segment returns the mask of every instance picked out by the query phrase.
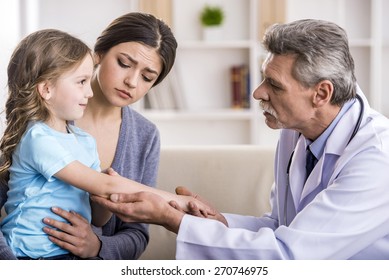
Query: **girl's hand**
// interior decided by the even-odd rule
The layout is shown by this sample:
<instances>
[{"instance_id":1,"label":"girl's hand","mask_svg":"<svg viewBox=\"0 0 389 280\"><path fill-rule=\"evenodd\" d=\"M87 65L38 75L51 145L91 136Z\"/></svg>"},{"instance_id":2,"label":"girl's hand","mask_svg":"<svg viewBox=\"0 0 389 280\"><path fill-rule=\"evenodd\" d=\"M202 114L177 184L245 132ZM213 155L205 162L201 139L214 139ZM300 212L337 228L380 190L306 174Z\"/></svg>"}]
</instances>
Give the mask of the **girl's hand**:
<instances>
[{"instance_id":1,"label":"girl's hand","mask_svg":"<svg viewBox=\"0 0 389 280\"><path fill-rule=\"evenodd\" d=\"M216 210L215 210L210 206L191 196L182 195L178 195L177 200L178 208L175 208L181 211L182 209L185 213L205 218L216 215ZM174 202L169 203L174 206Z\"/></svg>"},{"instance_id":2,"label":"girl's hand","mask_svg":"<svg viewBox=\"0 0 389 280\"><path fill-rule=\"evenodd\" d=\"M177 195L193 197L196 200L189 201L187 205L186 204L187 209L186 213L189 214L200 217L204 217L217 220L228 226L227 220L225 218L221 213L206 200L197 194L193 193L185 187L180 186L175 189ZM169 203L175 208L182 211L180 207L177 202L173 201ZM206 209L207 215L204 215L204 210L201 209Z\"/></svg>"}]
</instances>

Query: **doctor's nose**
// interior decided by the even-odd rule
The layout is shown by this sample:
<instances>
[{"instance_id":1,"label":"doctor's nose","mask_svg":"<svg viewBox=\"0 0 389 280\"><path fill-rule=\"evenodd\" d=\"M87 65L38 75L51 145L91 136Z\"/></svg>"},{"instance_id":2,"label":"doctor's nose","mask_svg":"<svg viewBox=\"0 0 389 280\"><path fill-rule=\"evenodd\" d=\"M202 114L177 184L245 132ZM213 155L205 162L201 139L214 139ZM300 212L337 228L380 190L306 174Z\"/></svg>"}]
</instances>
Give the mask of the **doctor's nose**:
<instances>
[{"instance_id":1,"label":"doctor's nose","mask_svg":"<svg viewBox=\"0 0 389 280\"><path fill-rule=\"evenodd\" d=\"M268 100L269 98L269 97L267 93L267 89L266 89L264 81L262 81L258 87L254 90L253 95L254 99L259 100Z\"/></svg>"}]
</instances>

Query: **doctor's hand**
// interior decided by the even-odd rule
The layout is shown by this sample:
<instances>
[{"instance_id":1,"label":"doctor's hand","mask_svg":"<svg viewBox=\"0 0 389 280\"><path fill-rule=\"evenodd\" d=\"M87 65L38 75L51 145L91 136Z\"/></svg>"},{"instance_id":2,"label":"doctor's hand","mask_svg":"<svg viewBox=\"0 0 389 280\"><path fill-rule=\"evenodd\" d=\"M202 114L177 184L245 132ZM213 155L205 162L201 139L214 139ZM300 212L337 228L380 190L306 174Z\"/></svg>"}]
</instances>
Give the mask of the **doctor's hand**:
<instances>
[{"instance_id":1,"label":"doctor's hand","mask_svg":"<svg viewBox=\"0 0 389 280\"><path fill-rule=\"evenodd\" d=\"M166 200L159 196L150 192L137 192L139 193L127 194L112 194L109 199L93 195L90 197L93 201L107 208L118 216L122 220L126 222L132 222L149 223L163 226L167 229L175 233L178 233L179 227L182 219L185 213L171 206Z\"/></svg>"},{"instance_id":2,"label":"doctor's hand","mask_svg":"<svg viewBox=\"0 0 389 280\"><path fill-rule=\"evenodd\" d=\"M48 234L51 241L64 249L81 258L92 258L97 257L101 247L101 242L93 231L89 222L83 217L77 213L66 211L60 208L55 207L51 208L54 213L68 221L70 223L61 222L51 218L44 218L43 222L51 227L44 227L43 231Z\"/></svg>"},{"instance_id":3,"label":"doctor's hand","mask_svg":"<svg viewBox=\"0 0 389 280\"><path fill-rule=\"evenodd\" d=\"M199 195L192 192L188 189L186 187L180 186L175 189L177 195L182 195L189 196L193 197L209 207L215 211L214 215L209 215L208 218L217 220L228 226L228 223L224 216L219 212L206 200ZM201 217L203 217L196 205L196 204L192 203L194 204L188 204L188 209L190 210L186 213L196 216ZM173 200L170 204L177 209L180 210L178 206Z\"/></svg>"}]
</instances>

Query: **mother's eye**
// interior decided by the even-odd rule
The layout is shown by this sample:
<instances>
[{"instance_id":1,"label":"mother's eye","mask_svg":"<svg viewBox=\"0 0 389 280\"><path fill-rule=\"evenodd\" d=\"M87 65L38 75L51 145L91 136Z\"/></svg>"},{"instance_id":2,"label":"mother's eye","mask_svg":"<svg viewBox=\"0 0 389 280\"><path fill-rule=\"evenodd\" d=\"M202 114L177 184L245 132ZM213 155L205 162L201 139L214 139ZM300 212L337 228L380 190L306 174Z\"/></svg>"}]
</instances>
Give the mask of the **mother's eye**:
<instances>
[{"instance_id":1,"label":"mother's eye","mask_svg":"<svg viewBox=\"0 0 389 280\"><path fill-rule=\"evenodd\" d=\"M152 83L154 79L148 77L144 75L143 74L143 79L144 81L150 83L151 81Z\"/></svg>"},{"instance_id":2,"label":"mother's eye","mask_svg":"<svg viewBox=\"0 0 389 280\"><path fill-rule=\"evenodd\" d=\"M125 68L127 68L131 67L131 66L123 62L119 59L118 58L118 63L120 67Z\"/></svg>"}]
</instances>

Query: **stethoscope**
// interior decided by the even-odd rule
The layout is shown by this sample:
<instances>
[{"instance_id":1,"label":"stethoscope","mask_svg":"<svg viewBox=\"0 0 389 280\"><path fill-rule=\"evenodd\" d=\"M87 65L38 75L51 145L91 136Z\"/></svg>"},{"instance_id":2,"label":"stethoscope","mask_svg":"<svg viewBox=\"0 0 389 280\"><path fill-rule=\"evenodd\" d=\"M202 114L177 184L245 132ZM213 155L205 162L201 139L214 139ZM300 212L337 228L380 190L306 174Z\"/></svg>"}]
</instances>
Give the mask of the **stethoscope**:
<instances>
[{"instance_id":1,"label":"stethoscope","mask_svg":"<svg viewBox=\"0 0 389 280\"><path fill-rule=\"evenodd\" d=\"M288 195L290 187L290 182L289 178L290 168L294 153L294 149L290 157L288 162L286 174L287 176L287 183L285 192L284 203L284 224L286 227L287 223L287 205ZM360 95L356 94L356 98L360 104L360 110L358 118L353 131L347 143L347 145L349 144L359 130L360 126L363 116L364 107L364 103ZM300 133L299 136L301 135Z\"/></svg>"}]
</instances>

